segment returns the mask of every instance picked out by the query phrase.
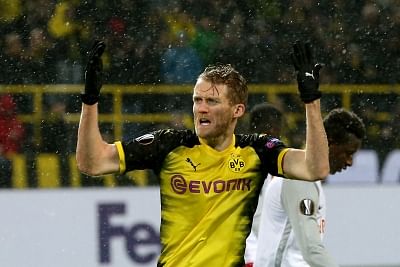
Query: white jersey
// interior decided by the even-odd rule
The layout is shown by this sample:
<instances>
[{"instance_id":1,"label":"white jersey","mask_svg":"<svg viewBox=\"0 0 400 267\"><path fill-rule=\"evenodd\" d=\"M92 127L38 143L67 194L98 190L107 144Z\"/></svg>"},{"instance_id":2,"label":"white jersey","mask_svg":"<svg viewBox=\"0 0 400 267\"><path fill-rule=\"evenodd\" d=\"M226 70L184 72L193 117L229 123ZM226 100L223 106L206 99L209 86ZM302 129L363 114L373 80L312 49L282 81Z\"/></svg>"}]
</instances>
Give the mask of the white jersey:
<instances>
[{"instance_id":1,"label":"white jersey","mask_svg":"<svg viewBox=\"0 0 400 267\"><path fill-rule=\"evenodd\" d=\"M275 177L269 182L267 187L262 194L262 207L258 230L254 235L257 237L257 246L254 264L255 267L282 267L323 266L325 267L338 266L328 254L322 243L322 239L325 227L326 209L325 197L320 182L309 182L285 179L279 177Z\"/></svg>"},{"instance_id":2,"label":"white jersey","mask_svg":"<svg viewBox=\"0 0 400 267\"><path fill-rule=\"evenodd\" d=\"M251 231L249 235L246 240L246 246L244 258L245 258L245 263L254 263L256 259L256 255L257 245L259 226L261 219L261 214L263 210L262 208L263 202L263 197L265 194L266 189L268 184L271 179L271 175L269 173L268 175L264 182L259 198L257 208L253 217L253 219Z\"/></svg>"}]
</instances>

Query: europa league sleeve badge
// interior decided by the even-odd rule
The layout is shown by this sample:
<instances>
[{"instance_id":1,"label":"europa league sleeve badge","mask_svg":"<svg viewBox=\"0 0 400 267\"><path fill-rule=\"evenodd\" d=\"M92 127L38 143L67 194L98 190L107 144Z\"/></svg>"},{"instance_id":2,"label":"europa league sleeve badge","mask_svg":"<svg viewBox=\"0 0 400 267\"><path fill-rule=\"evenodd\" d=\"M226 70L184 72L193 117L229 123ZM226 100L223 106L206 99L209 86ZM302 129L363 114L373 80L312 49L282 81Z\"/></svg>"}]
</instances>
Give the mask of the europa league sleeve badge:
<instances>
[{"instance_id":1,"label":"europa league sleeve badge","mask_svg":"<svg viewBox=\"0 0 400 267\"><path fill-rule=\"evenodd\" d=\"M314 214L315 206L313 200L309 199L304 199L300 201L300 211L303 215L310 216Z\"/></svg>"}]
</instances>

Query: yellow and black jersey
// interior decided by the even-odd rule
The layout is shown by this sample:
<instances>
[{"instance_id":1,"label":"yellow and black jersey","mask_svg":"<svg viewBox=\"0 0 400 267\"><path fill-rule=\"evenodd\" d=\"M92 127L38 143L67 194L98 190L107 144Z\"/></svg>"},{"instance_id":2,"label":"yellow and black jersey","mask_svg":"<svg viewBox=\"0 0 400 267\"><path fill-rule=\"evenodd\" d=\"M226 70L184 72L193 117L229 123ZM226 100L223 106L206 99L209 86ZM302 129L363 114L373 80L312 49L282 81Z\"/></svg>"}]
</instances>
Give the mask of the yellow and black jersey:
<instances>
[{"instance_id":1,"label":"yellow and black jersey","mask_svg":"<svg viewBox=\"0 0 400 267\"><path fill-rule=\"evenodd\" d=\"M161 225L160 234L162 249L158 266L173 267L205 267L222 267L243 266L243 258L246 238L249 232L253 216L257 205L258 197L267 173L277 176L283 176L282 161L287 148L280 140L266 135L234 135L232 144L223 151L217 151L207 145L190 130L159 130L126 142L116 142L120 160L120 173L136 169L152 169L158 174L161 193Z\"/></svg>"}]
</instances>

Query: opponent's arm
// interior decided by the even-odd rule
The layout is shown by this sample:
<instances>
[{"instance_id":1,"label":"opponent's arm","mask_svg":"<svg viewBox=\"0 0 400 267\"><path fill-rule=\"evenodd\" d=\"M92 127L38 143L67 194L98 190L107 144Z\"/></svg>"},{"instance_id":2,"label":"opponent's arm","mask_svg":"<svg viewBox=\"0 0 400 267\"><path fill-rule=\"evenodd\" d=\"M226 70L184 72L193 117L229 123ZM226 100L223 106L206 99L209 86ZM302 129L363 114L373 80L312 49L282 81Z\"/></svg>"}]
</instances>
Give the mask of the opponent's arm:
<instances>
[{"instance_id":1,"label":"opponent's arm","mask_svg":"<svg viewBox=\"0 0 400 267\"><path fill-rule=\"evenodd\" d=\"M82 105L82 110L79 124L76 154L77 166L81 172L94 176L104 174L117 172L119 169L119 159L117 150L115 145L106 143L103 139L100 132L98 124L98 103L100 91L102 84L102 63L101 56L105 49L105 44L101 41L96 41L91 49L85 71L85 86L84 91L81 95Z\"/></svg>"},{"instance_id":2,"label":"opponent's arm","mask_svg":"<svg viewBox=\"0 0 400 267\"><path fill-rule=\"evenodd\" d=\"M317 188L314 182L309 182L289 180L284 180L282 186L281 197L282 201L282 205L288 217L293 230L295 239L301 251L303 258L310 266L321 267L338 267L338 266L329 254L323 244L321 239L320 228L317 215L319 204L319 196Z\"/></svg>"},{"instance_id":3,"label":"opponent's arm","mask_svg":"<svg viewBox=\"0 0 400 267\"><path fill-rule=\"evenodd\" d=\"M328 143L323 123L320 106L320 98L322 94L319 90L319 71L321 68L321 64L315 64L309 43L303 44L297 41L294 45L294 51L292 55L292 60L297 74L298 88L301 100L305 103L306 117L306 144L304 150L296 149L289 150L285 156L283 164L283 168L285 175L289 178L312 181L323 179L329 174L329 166Z\"/></svg>"}]
</instances>

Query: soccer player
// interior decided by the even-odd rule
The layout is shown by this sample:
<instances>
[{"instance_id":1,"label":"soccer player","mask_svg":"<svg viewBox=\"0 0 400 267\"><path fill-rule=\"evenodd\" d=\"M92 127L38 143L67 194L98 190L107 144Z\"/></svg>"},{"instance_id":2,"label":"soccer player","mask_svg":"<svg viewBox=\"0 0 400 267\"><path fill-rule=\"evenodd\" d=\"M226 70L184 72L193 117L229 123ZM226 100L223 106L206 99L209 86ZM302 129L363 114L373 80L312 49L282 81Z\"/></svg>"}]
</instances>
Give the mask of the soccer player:
<instances>
[{"instance_id":1,"label":"soccer player","mask_svg":"<svg viewBox=\"0 0 400 267\"><path fill-rule=\"evenodd\" d=\"M320 181L310 182L295 180L281 179L281 177L273 177L266 188L262 198L262 207L257 237L257 248L254 252L254 246L245 248L250 251L245 254L255 255L256 259L253 266L249 261L246 266L263 267L271 267L275 266L288 267L303 267L307 266L318 267L338 267L336 263L327 251L322 242L326 221L326 208L324 192ZM353 156L361 146L365 133L365 127L362 121L355 113L340 108L332 110L324 119L324 123L329 145L330 175L341 171L352 165Z\"/></svg>"},{"instance_id":2,"label":"soccer player","mask_svg":"<svg viewBox=\"0 0 400 267\"><path fill-rule=\"evenodd\" d=\"M101 56L105 49L105 44L101 41L96 41L90 52L85 72L85 86L81 98L83 102L79 126L76 152L77 164L81 172L94 176L111 173L123 173L136 169L153 169L159 178L161 201L161 218L160 235L162 247L157 266L172 267L202 267L206 266L221 267L244 266L244 256L245 240L248 235L260 192L267 173L291 179L300 179L312 181L322 179L329 174L328 145L321 114L320 105L319 75L320 65L314 62L310 45L298 42L294 43L293 60L297 75L300 97L305 104L307 130L305 149L288 148L278 139L261 134L245 135L234 134L238 119L244 115L248 96L246 80L230 65L208 66L199 76L193 90L193 108L195 131L166 129L156 131L125 141L117 141L109 144L103 140L98 125L98 102L101 88L102 64Z\"/></svg>"}]
</instances>

